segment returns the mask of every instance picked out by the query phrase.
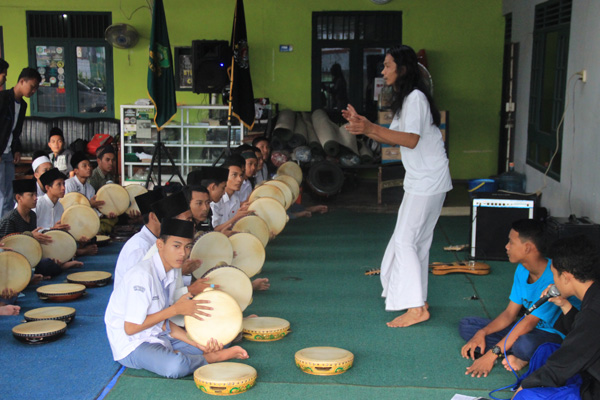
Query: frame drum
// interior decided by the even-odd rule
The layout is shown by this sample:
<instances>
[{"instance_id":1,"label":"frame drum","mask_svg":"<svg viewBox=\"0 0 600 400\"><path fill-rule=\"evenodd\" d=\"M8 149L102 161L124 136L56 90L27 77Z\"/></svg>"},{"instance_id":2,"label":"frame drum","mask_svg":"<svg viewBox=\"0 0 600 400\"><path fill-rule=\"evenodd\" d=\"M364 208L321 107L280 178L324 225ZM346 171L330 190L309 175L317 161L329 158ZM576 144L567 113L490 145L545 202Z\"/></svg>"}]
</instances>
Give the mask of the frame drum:
<instances>
[{"instance_id":1,"label":"frame drum","mask_svg":"<svg viewBox=\"0 0 600 400\"><path fill-rule=\"evenodd\" d=\"M253 288L249 277L242 270L230 265L225 265L212 268L203 275L202 278L208 278L210 284L220 285L218 289L228 294L236 300L241 310L244 311L252 301Z\"/></svg>"},{"instance_id":2,"label":"frame drum","mask_svg":"<svg viewBox=\"0 0 600 400\"><path fill-rule=\"evenodd\" d=\"M112 275L111 273L103 271L86 271L84 272L80 272L74 273L67 275L67 281L71 283L76 283L83 284L86 288L90 288L106 286L111 281Z\"/></svg>"},{"instance_id":3,"label":"frame drum","mask_svg":"<svg viewBox=\"0 0 600 400\"><path fill-rule=\"evenodd\" d=\"M243 321L243 337L248 340L253 341L264 342L280 340L289 333L290 323L284 319L272 317L256 317L252 318L248 318Z\"/></svg>"},{"instance_id":4,"label":"frame drum","mask_svg":"<svg viewBox=\"0 0 600 400\"><path fill-rule=\"evenodd\" d=\"M250 233L257 237L261 242L264 248L268 244L270 237L270 232L268 226L264 220L257 216L253 215L249 215L242 218L235 223L232 228L232 231L237 232L243 232Z\"/></svg>"},{"instance_id":5,"label":"frame drum","mask_svg":"<svg viewBox=\"0 0 600 400\"><path fill-rule=\"evenodd\" d=\"M45 320L55 320L62 321L68 324L74 319L76 314L76 310L71 307L54 306L52 307L44 307L33 309L24 313L24 317L27 322Z\"/></svg>"},{"instance_id":6,"label":"frame drum","mask_svg":"<svg viewBox=\"0 0 600 400\"><path fill-rule=\"evenodd\" d=\"M52 243L48 244L42 244L42 258L48 258L55 259L62 263L72 259L75 256L77 248L77 241L68 233L61 230L51 230L44 233L52 237Z\"/></svg>"},{"instance_id":7,"label":"frame drum","mask_svg":"<svg viewBox=\"0 0 600 400\"><path fill-rule=\"evenodd\" d=\"M230 343L242 331L242 312L236 300L228 294L222 291L206 289L205 291L195 296L193 300L210 300L210 308L214 308L209 313L212 315L202 321L190 316L184 316L185 327L189 338L202 346L206 346L207 342L212 338L216 339L219 343L226 344Z\"/></svg>"},{"instance_id":8,"label":"frame drum","mask_svg":"<svg viewBox=\"0 0 600 400\"><path fill-rule=\"evenodd\" d=\"M111 183L103 186L96 192L96 199L105 202L105 204L97 208L103 214L107 216L113 212L117 217L130 208L130 197L127 191L121 186L117 184Z\"/></svg>"},{"instance_id":9,"label":"frame drum","mask_svg":"<svg viewBox=\"0 0 600 400\"><path fill-rule=\"evenodd\" d=\"M285 201L285 196L281 190L277 186L261 184L253 190L247 200L251 203L259 198L265 197L274 199L278 201L281 205L285 207L286 202Z\"/></svg>"},{"instance_id":10,"label":"frame drum","mask_svg":"<svg viewBox=\"0 0 600 400\"><path fill-rule=\"evenodd\" d=\"M111 239L110 236L104 235L96 235L96 245L102 247L100 246L105 246L109 244Z\"/></svg>"},{"instance_id":11,"label":"frame drum","mask_svg":"<svg viewBox=\"0 0 600 400\"><path fill-rule=\"evenodd\" d=\"M257 376L256 370L252 367L246 364L230 362L222 362L205 365L197 369L194 373L194 380L198 389L208 394L217 395L235 395L246 391L254 386Z\"/></svg>"},{"instance_id":12,"label":"frame drum","mask_svg":"<svg viewBox=\"0 0 600 400\"><path fill-rule=\"evenodd\" d=\"M288 175L280 175L274 178L274 179L278 181L281 181L287 184L292 192L293 198L292 202L295 202L299 196L300 192L300 187L297 182L294 178Z\"/></svg>"},{"instance_id":13,"label":"frame drum","mask_svg":"<svg viewBox=\"0 0 600 400\"><path fill-rule=\"evenodd\" d=\"M245 272L250 279L261 271L265 261L265 249L259 239L250 233L236 233L229 238L233 248L234 256L231 264Z\"/></svg>"},{"instance_id":14,"label":"frame drum","mask_svg":"<svg viewBox=\"0 0 600 400\"><path fill-rule=\"evenodd\" d=\"M302 170L299 165L294 162L286 162L280 166L277 170L276 175L288 175L294 178L299 185L301 185L303 177Z\"/></svg>"},{"instance_id":15,"label":"frame drum","mask_svg":"<svg viewBox=\"0 0 600 400\"><path fill-rule=\"evenodd\" d=\"M64 210L66 210L70 207L74 205L83 205L88 207L92 207L90 203L86 196L78 192L70 192L65 194L63 198L59 199L60 202Z\"/></svg>"},{"instance_id":16,"label":"frame drum","mask_svg":"<svg viewBox=\"0 0 600 400\"><path fill-rule=\"evenodd\" d=\"M280 189L284 196L285 201L285 205L284 206L286 210L290 207L293 202L293 194L289 186L285 183L279 180L271 180L263 183L265 184L263 185L274 186Z\"/></svg>"},{"instance_id":17,"label":"frame drum","mask_svg":"<svg viewBox=\"0 0 600 400\"><path fill-rule=\"evenodd\" d=\"M203 234L195 243L190 254L190 259L197 259L202 261L202 265L192 273L196 278L200 278L210 269L221 263L231 264L233 257L233 247L227 236L222 233L213 231Z\"/></svg>"},{"instance_id":18,"label":"frame drum","mask_svg":"<svg viewBox=\"0 0 600 400\"><path fill-rule=\"evenodd\" d=\"M329 347L313 347L306 348L296 352L295 357L296 365L305 373L316 375L335 375L343 373L353 366L354 355L350 352L341 348Z\"/></svg>"},{"instance_id":19,"label":"frame drum","mask_svg":"<svg viewBox=\"0 0 600 400\"><path fill-rule=\"evenodd\" d=\"M42 286L36 290L39 298L43 300L47 300L55 302L63 302L67 301L74 300L80 297L84 294L86 288L83 284L67 283L60 284L53 284Z\"/></svg>"},{"instance_id":20,"label":"frame drum","mask_svg":"<svg viewBox=\"0 0 600 400\"><path fill-rule=\"evenodd\" d=\"M18 253L19 252L4 250L6 251L0 252L0 293L7 288L12 289L16 294L24 290L31 280L32 274L32 268L26 257Z\"/></svg>"},{"instance_id":21,"label":"frame drum","mask_svg":"<svg viewBox=\"0 0 600 400\"><path fill-rule=\"evenodd\" d=\"M40 344L50 342L56 340L66 332L67 326L64 321L52 320L44 320L40 321L27 322L13 327L12 331L15 338L23 342L30 344Z\"/></svg>"},{"instance_id":22,"label":"frame drum","mask_svg":"<svg viewBox=\"0 0 600 400\"><path fill-rule=\"evenodd\" d=\"M65 210L61 218L61 224L69 224L69 233L78 241L83 237L90 239L94 239L100 228L100 220L96 211L90 207L82 205L74 205Z\"/></svg>"},{"instance_id":23,"label":"frame drum","mask_svg":"<svg viewBox=\"0 0 600 400\"><path fill-rule=\"evenodd\" d=\"M6 236L0 240L7 247L26 257L29 262L31 267L35 268L42 258L42 248L39 242L31 236L19 233L15 233Z\"/></svg>"},{"instance_id":24,"label":"frame drum","mask_svg":"<svg viewBox=\"0 0 600 400\"><path fill-rule=\"evenodd\" d=\"M142 194L149 192L144 186L136 184L126 185L125 189L128 193L130 201L130 205L126 212L128 215L132 211L140 212L139 208L135 200L135 197Z\"/></svg>"},{"instance_id":25,"label":"frame drum","mask_svg":"<svg viewBox=\"0 0 600 400\"><path fill-rule=\"evenodd\" d=\"M287 215L285 209L280 203L273 199L267 198L260 198L250 204L248 209L265 221L270 231L274 235L279 235L287 222Z\"/></svg>"}]
</instances>

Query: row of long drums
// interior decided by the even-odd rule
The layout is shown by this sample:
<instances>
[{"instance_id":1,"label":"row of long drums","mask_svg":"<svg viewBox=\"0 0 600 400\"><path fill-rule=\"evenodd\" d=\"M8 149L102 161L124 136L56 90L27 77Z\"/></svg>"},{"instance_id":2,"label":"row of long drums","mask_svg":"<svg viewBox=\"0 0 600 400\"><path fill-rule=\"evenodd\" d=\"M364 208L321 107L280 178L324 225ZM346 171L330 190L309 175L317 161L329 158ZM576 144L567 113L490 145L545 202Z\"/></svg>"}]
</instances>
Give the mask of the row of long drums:
<instances>
[{"instance_id":1,"label":"row of long drums","mask_svg":"<svg viewBox=\"0 0 600 400\"><path fill-rule=\"evenodd\" d=\"M189 316L183 317L188 337L203 346L213 337L223 343L229 343L241 333L244 338L251 341L268 342L283 339L290 331L290 323L285 319L274 317L257 317L243 319L242 313L252 302L252 284L250 278L261 272L265 259L265 248L270 241L282 232L288 220L286 211L298 198L303 175L299 166L291 161L279 166L274 180L264 182L253 190L249 198L249 209L254 214L241 218L232 228L235 233L229 238L220 232L210 232L203 235L194 244L190 258L202 260L202 264L194 273L195 278L209 278L209 283L220 285L218 290L207 290L195 296L194 300L209 300L213 309L211 317L201 321ZM194 372L195 385L206 394L227 395L242 393L254 386L257 376L256 369L246 364L231 362L204 365ZM313 347L298 351L295 355L295 363L304 372L317 375L336 375L344 372L352 366L354 356L347 350L330 347Z\"/></svg>"},{"instance_id":2,"label":"row of long drums","mask_svg":"<svg viewBox=\"0 0 600 400\"><path fill-rule=\"evenodd\" d=\"M70 226L69 231L57 230L50 230L44 233L52 238L52 242L48 244L41 244L31 236L24 234L10 234L0 240L10 251L0 252L0 289L9 288L18 293L28 285L35 267L42 259L49 258L62 263L69 261L75 256L77 249L77 242L83 238L94 240L97 245L102 246L109 242L110 236L98 235L100 227L100 218L98 212L92 208L87 198L78 192L70 192L60 199L64 212L60 222ZM24 313L25 323L16 326L12 329L14 338L29 344L38 344L50 342L57 339L66 332L67 326L75 317L77 311L71 307L54 306L33 309ZM104 271L85 271L67 275L67 283L43 285L37 289L38 297L43 300L56 303L72 301L83 297L87 288L106 286L112 280L112 273ZM95 199L105 202L98 209L103 215L118 215L138 209L134 197L147 191L143 186L131 185L126 189L116 184L107 184L99 189Z\"/></svg>"}]
</instances>

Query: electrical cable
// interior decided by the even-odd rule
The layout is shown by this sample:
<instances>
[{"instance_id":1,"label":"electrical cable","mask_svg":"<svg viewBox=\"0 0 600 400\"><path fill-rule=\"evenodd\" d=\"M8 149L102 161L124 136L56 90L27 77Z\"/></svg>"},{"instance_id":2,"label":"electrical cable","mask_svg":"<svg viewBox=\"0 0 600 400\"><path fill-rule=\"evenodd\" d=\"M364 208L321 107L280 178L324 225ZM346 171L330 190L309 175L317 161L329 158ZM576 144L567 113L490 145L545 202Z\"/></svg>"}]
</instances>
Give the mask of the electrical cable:
<instances>
[{"instance_id":1,"label":"electrical cable","mask_svg":"<svg viewBox=\"0 0 600 400\"><path fill-rule=\"evenodd\" d=\"M527 314L525 314L516 322L505 337L504 343L504 347L503 354L504 352L504 357L510 369L515 376L516 380L515 384L507 385L507 386L495 389L489 392L490 397L495 400L509 400L507 399L503 399L492 396L493 393L512 388L511 391L515 391L519 386L521 377L518 374L513 368L508 360L507 355L506 348L507 340L510 335L516 326L524 319Z\"/></svg>"}]
</instances>

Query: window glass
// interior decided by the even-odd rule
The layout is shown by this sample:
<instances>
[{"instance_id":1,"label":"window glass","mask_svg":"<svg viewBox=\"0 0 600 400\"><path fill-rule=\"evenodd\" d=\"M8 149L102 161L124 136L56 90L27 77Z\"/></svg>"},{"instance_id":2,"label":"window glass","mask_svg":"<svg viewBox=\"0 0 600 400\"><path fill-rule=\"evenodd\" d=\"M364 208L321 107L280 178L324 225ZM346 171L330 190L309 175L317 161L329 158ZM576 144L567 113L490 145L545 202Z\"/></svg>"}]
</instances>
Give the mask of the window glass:
<instances>
[{"instance_id":1,"label":"window glass","mask_svg":"<svg viewBox=\"0 0 600 400\"><path fill-rule=\"evenodd\" d=\"M37 94L37 106L39 112L45 112L64 113L67 109L67 101L65 81L65 73L69 66L65 62L65 49L61 46L49 46L39 45L35 47L36 66L42 78Z\"/></svg>"},{"instance_id":2,"label":"window glass","mask_svg":"<svg viewBox=\"0 0 600 400\"><path fill-rule=\"evenodd\" d=\"M340 111L346 108L348 101L348 87L350 63L350 48L323 48L321 51L321 107L329 111Z\"/></svg>"},{"instance_id":3,"label":"window glass","mask_svg":"<svg viewBox=\"0 0 600 400\"><path fill-rule=\"evenodd\" d=\"M90 47L76 46L77 73L77 85L78 111L84 113L88 112L101 113L106 112L107 98L106 54L104 47Z\"/></svg>"},{"instance_id":4,"label":"window glass","mask_svg":"<svg viewBox=\"0 0 600 400\"><path fill-rule=\"evenodd\" d=\"M543 71L542 76L542 88L540 110L540 129L545 132L551 132L554 130L553 121L553 109L555 100L555 96L557 56L558 48L558 31L553 31L546 34L545 38Z\"/></svg>"}]
</instances>

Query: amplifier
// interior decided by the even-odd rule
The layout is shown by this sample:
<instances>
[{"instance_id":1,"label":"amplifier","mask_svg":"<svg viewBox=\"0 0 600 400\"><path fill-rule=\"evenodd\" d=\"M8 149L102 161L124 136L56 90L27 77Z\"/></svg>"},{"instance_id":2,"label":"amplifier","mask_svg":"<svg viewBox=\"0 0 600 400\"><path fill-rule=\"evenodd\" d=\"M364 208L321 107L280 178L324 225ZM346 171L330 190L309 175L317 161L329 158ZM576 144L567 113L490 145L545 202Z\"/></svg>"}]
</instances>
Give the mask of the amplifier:
<instances>
[{"instance_id":1,"label":"amplifier","mask_svg":"<svg viewBox=\"0 0 600 400\"><path fill-rule=\"evenodd\" d=\"M589 238L592 242L598 246L600 246L600 226L592 221L587 217L577 217L574 215L567 217L549 217L546 221L546 236L548 245L561 238L569 237L570 236L583 235Z\"/></svg>"},{"instance_id":2,"label":"amplifier","mask_svg":"<svg viewBox=\"0 0 600 400\"><path fill-rule=\"evenodd\" d=\"M487 197L472 198L471 219L471 258L489 260L508 260L505 247L508 241L508 236L513 222L520 219L533 219L536 202L535 197L520 196L511 198L505 195L495 195L488 192Z\"/></svg>"}]
</instances>

